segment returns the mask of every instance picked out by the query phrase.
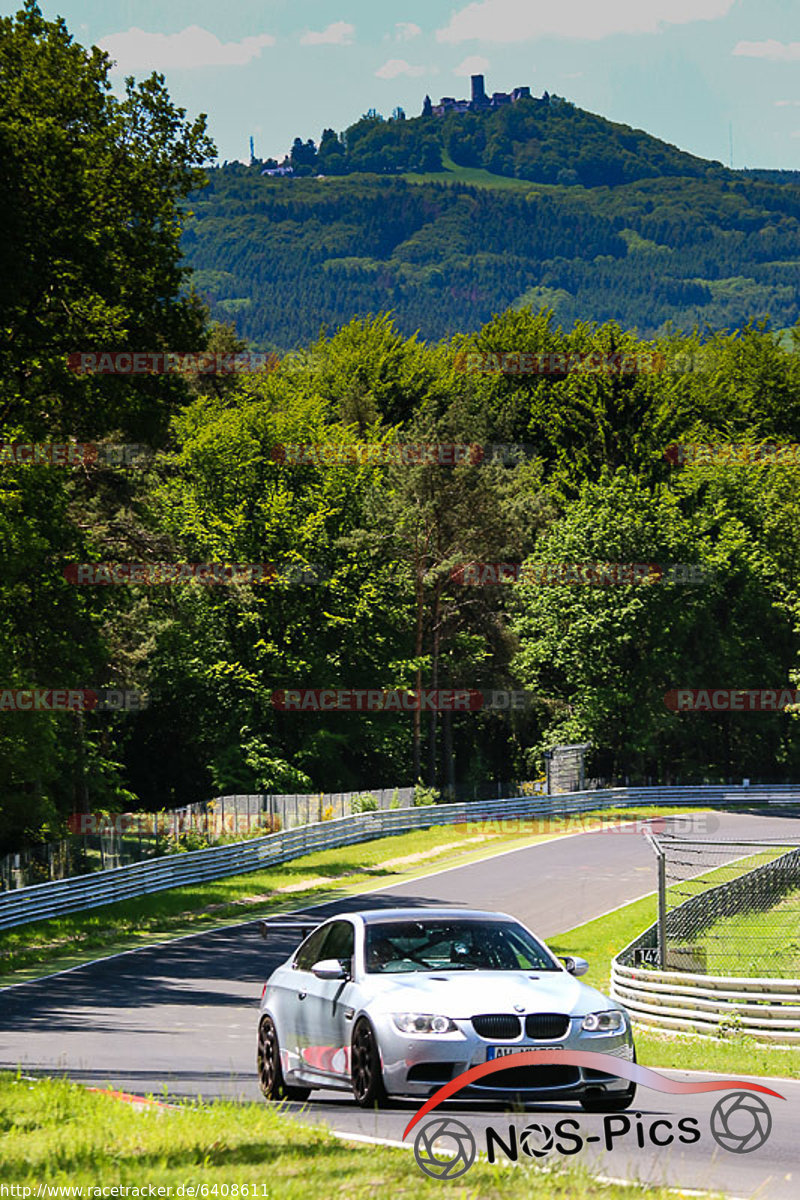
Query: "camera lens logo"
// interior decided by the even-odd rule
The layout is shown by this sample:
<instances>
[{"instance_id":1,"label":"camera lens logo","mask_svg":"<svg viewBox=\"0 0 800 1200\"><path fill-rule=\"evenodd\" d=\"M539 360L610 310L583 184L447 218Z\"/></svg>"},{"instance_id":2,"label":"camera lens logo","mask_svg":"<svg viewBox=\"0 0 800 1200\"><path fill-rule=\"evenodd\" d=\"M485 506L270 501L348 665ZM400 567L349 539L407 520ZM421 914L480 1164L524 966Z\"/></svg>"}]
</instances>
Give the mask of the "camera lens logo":
<instances>
[{"instance_id":1,"label":"camera lens logo","mask_svg":"<svg viewBox=\"0 0 800 1200\"><path fill-rule=\"evenodd\" d=\"M460 1177L472 1166L476 1153L476 1144L473 1135L465 1125L451 1118L444 1117L427 1123L419 1130L414 1143L414 1152L417 1163L423 1172L435 1179L448 1180Z\"/></svg>"},{"instance_id":2,"label":"camera lens logo","mask_svg":"<svg viewBox=\"0 0 800 1200\"><path fill-rule=\"evenodd\" d=\"M553 1147L553 1132L545 1125L533 1123L525 1127L520 1136L520 1144L524 1153L531 1157L540 1158L546 1156Z\"/></svg>"},{"instance_id":3,"label":"camera lens logo","mask_svg":"<svg viewBox=\"0 0 800 1200\"><path fill-rule=\"evenodd\" d=\"M749 1153L761 1147L769 1138L772 1126L771 1112L764 1100L750 1092L733 1092L717 1102L711 1114L710 1125L712 1136L719 1145L730 1152L740 1154Z\"/></svg>"}]
</instances>

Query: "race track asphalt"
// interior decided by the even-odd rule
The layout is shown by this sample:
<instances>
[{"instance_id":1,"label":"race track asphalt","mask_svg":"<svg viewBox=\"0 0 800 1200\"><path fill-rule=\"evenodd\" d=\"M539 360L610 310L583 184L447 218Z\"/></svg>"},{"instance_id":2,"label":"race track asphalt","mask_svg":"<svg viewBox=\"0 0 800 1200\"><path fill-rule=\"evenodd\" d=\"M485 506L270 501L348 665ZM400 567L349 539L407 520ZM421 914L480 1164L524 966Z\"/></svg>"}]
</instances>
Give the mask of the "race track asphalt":
<instances>
[{"instance_id":1,"label":"race track asphalt","mask_svg":"<svg viewBox=\"0 0 800 1200\"><path fill-rule=\"evenodd\" d=\"M263 981L295 945L284 935L262 942L254 919L246 923L95 962L65 974L0 991L0 1068L38 1073L65 1073L78 1082L112 1086L131 1092L259 1101L254 1068L257 1009ZM558 1119L575 1118L582 1137L598 1139L580 1150L580 1159L614 1176L721 1190L738 1198L758 1193L759 1200L794 1200L800 1193L800 1082L763 1080L787 1098L768 1100L774 1124L767 1144L751 1154L734 1154L718 1147L709 1134L709 1116L718 1096L706 1095L676 1098L641 1089L630 1130L615 1139L610 1152L606 1152L604 1119L568 1104L530 1105L524 1114L503 1113L502 1106L451 1105L449 1110L481 1139L487 1124L502 1133L511 1121L519 1130L532 1122L553 1127ZM510 912L546 939L655 889L654 855L641 833L600 832L577 835L509 852L316 907L314 917L361 908L455 904ZM418 1105L410 1102L380 1113L361 1112L346 1093L318 1091L306 1107L287 1106L304 1120L322 1122L339 1131L397 1140ZM720 813L709 815L706 837L798 840L799 818ZM648 1131L655 1119L677 1120L696 1116L702 1137L693 1145L654 1147ZM637 1145L637 1125L641 1125L644 1146ZM672 1078L691 1078L677 1071L667 1071ZM655 1136L668 1137L666 1125Z\"/></svg>"}]
</instances>

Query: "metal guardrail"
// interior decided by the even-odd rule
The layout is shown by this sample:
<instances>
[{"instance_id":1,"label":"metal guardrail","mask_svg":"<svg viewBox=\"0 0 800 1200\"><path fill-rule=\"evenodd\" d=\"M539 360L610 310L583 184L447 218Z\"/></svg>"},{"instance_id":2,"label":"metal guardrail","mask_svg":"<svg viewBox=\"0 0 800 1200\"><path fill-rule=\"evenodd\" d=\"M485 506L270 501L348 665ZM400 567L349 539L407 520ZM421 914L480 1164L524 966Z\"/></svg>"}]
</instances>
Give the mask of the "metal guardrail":
<instances>
[{"instance_id":1,"label":"metal guardrail","mask_svg":"<svg viewBox=\"0 0 800 1200\"><path fill-rule=\"evenodd\" d=\"M150 893L255 871L322 849L333 848L426 827L486 819L564 815L607 808L646 805L696 805L716 807L745 802L773 805L800 804L800 785L746 787L711 785L605 789L547 797L526 796L489 801L476 801L365 813L297 828L238 843L169 856L63 880L36 885L0 894L0 930L77 911L81 911Z\"/></svg>"},{"instance_id":2,"label":"metal guardrail","mask_svg":"<svg viewBox=\"0 0 800 1200\"><path fill-rule=\"evenodd\" d=\"M742 977L721 977L673 971L652 970L621 965L617 959L613 960L610 996L626 1007L634 1021L663 1028L712 1035L718 1034L726 1028L739 1030L757 1040L790 1044L800 1043L800 980Z\"/></svg>"}]
</instances>

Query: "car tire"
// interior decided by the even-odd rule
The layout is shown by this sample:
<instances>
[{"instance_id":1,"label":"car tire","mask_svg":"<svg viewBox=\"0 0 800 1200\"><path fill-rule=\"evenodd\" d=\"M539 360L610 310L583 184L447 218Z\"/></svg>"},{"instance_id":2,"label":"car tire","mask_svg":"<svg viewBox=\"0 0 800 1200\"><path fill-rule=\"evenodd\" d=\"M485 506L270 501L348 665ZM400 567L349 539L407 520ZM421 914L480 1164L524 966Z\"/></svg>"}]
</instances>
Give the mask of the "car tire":
<instances>
[{"instance_id":1,"label":"car tire","mask_svg":"<svg viewBox=\"0 0 800 1200\"><path fill-rule=\"evenodd\" d=\"M603 1093L599 1095L589 1096L580 1100L581 1106L586 1112L605 1113L612 1113L626 1110L632 1105L636 1097L637 1087L636 1082L631 1082L623 1093ZM636 1054L634 1049L632 1061L636 1063Z\"/></svg>"},{"instance_id":2,"label":"car tire","mask_svg":"<svg viewBox=\"0 0 800 1200\"><path fill-rule=\"evenodd\" d=\"M304 1102L310 1094L311 1088L290 1086L285 1083L281 1062L277 1032L272 1018L265 1016L259 1025L257 1064L260 1089L267 1100L272 1101L288 1100Z\"/></svg>"},{"instance_id":3,"label":"car tire","mask_svg":"<svg viewBox=\"0 0 800 1200\"><path fill-rule=\"evenodd\" d=\"M353 1093L357 1103L363 1108L384 1107L387 1103L387 1094L383 1082L379 1048L374 1032L368 1020L361 1018L356 1022L353 1032L351 1050L351 1081Z\"/></svg>"}]
</instances>

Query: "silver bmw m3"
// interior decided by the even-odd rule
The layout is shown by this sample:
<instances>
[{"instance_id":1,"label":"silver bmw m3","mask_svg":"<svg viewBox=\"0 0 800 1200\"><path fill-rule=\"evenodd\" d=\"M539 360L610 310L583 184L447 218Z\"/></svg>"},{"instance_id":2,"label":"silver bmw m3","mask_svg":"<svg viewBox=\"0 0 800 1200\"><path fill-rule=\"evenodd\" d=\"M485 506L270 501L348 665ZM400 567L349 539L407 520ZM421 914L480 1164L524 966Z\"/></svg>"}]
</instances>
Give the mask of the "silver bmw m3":
<instances>
[{"instance_id":1,"label":"silver bmw m3","mask_svg":"<svg viewBox=\"0 0 800 1200\"><path fill-rule=\"evenodd\" d=\"M258 1078L266 1099L306 1099L313 1088L349 1089L363 1108L384 1104L391 1097L426 1097L466 1069L503 1056L509 1066L488 1074L459 1093L459 1099L577 1100L589 1111L616 1111L631 1105L636 1085L613 1075L614 1057L636 1061L630 1021L624 1009L576 978L588 969L584 959L559 959L526 928L510 916L471 909L431 908L369 910L340 915L317 926L266 982L259 1011ZM609 1072L563 1066L514 1066L514 1052L539 1048L601 1051L609 1055Z\"/></svg>"}]
</instances>

